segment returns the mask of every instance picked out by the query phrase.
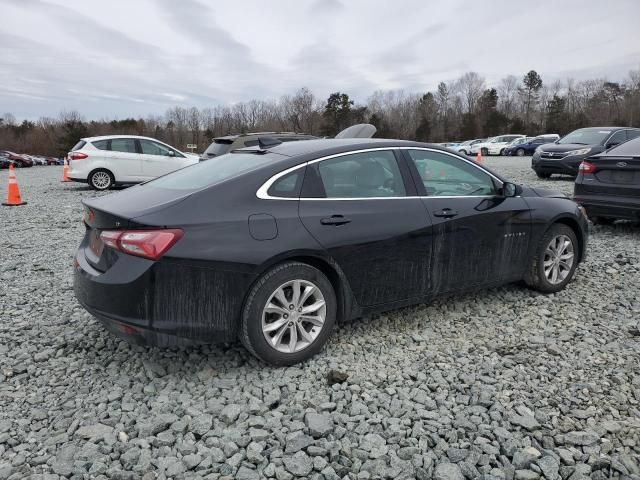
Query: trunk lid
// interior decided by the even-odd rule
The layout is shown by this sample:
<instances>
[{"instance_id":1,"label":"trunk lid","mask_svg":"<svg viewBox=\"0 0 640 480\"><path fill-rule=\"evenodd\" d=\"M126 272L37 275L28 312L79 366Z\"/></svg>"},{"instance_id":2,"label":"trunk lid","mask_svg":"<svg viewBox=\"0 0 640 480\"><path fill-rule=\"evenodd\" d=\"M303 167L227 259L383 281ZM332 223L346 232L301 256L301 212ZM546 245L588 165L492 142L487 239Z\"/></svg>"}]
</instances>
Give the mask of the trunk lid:
<instances>
[{"instance_id":1,"label":"trunk lid","mask_svg":"<svg viewBox=\"0 0 640 480\"><path fill-rule=\"evenodd\" d=\"M591 157L587 161L596 166L595 173L588 175L584 175L582 183L582 189L584 193L601 194L619 196L636 197L640 198L640 156L621 156L604 155Z\"/></svg>"}]
</instances>

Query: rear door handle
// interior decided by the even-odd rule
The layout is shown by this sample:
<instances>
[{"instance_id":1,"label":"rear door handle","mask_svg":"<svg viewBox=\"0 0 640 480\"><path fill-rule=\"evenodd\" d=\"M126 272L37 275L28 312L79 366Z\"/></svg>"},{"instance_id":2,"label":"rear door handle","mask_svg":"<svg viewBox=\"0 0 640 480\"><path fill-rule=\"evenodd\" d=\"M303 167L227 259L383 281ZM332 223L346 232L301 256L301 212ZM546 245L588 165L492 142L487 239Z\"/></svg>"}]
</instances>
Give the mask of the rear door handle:
<instances>
[{"instance_id":1,"label":"rear door handle","mask_svg":"<svg viewBox=\"0 0 640 480\"><path fill-rule=\"evenodd\" d=\"M331 225L338 226L346 224L351 222L351 219L347 218L342 215L333 215L330 217L322 218L319 222L323 225Z\"/></svg>"},{"instance_id":2,"label":"rear door handle","mask_svg":"<svg viewBox=\"0 0 640 480\"><path fill-rule=\"evenodd\" d=\"M448 208L441 209L443 210L433 212L433 215L437 217L442 217L449 218L454 217L458 215L458 211Z\"/></svg>"}]
</instances>

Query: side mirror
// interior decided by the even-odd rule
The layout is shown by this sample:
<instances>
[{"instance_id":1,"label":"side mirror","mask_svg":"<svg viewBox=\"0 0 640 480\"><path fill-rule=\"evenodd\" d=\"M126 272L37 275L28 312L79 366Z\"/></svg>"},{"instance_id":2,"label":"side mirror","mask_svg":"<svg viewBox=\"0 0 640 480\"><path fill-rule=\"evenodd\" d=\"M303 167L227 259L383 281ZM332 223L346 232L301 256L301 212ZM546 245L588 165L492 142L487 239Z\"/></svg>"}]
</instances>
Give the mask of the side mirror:
<instances>
[{"instance_id":1,"label":"side mirror","mask_svg":"<svg viewBox=\"0 0 640 480\"><path fill-rule=\"evenodd\" d=\"M173 150L169 150L168 155L170 157L175 157L175 152Z\"/></svg>"},{"instance_id":2,"label":"side mirror","mask_svg":"<svg viewBox=\"0 0 640 480\"><path fill-rule=\"evenodd\" d=\"M620 144L619 142L610 142L612 143L608 143L605 145L605 149L610 149Z\"/></svg>"},{"instance_id":3,"label":"side mirror","mask_svg":"<svg viewBox=\"0 0 640 480\"><path fill-rule=\"evenodd\" d=\"M519 186L513 183L509 182L505 182L502 187L502 193L504 197L514 197L520 194L522 190Z\"/></svg>"}]
</instances>

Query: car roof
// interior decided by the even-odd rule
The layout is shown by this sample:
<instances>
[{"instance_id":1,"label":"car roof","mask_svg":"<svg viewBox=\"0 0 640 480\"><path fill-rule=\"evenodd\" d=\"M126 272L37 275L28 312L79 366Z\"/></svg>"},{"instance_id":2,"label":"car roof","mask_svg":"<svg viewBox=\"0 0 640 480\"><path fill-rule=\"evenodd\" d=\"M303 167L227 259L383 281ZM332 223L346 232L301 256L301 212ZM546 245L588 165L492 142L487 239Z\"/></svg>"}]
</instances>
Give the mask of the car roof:
<instances>
[{"instance_id":1,"label":"car roof","mask_svg":"<svg viewBox=\"0 0 640 480\"><path fill-rule=\"evenodd\" d=\"M438 145L405 140L361 138L359 139L325 139L309 140L302 142L284 142L278 145L268 148L267 151L290 157L311 154L315 154L319 156L346 152L356 150L371 148L398 147L428 147L447 152L451 151ZM245 150L251 150L256 148L251 147Z\"/></svg>"},{"instance_id":2,"label":"car roof","mask_svg":"<svg viewBox=\"0 0 640 480\"><path fill-rule=\"evenodd\" d=\"M234 140L241 137L254 136L270 136L274 137L281 136L314 136L306 133L294 132L247 132L249 133L231 134L214 138L213 140Z\"/></svg>"},{"instance_id":3,"label":"car roof","mask_svg":"<svg viewBox=\"0 0 640 480\"><path fill-rule=\"evenodd\" d=\"M143 136L137 135L106 135L102 136L87 137L80 139L89 143L90 142L100 140L104 140L120 138L125 138L144 139L148 140L157 141L163 143L165 143L157 139L150 137Z\"/></svg>"}]
</instances>

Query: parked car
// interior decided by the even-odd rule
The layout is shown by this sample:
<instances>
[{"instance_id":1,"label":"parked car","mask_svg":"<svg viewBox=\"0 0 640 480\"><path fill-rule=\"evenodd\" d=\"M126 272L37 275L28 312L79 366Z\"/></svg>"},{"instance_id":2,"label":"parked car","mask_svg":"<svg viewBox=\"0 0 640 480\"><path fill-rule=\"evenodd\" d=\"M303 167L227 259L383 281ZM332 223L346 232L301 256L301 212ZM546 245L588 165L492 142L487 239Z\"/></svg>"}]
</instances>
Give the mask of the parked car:
<instances>
[{"instance_id":1,"label":"parked car","mask_svg":"<svg viewBox=\"0 0 640 480\"><path fill-rule=\"evenodd\" d=\"M434 297L522 280L541 292L558 292L567 286L586 251L588 223L582 209L563 194L542 189L519 186L466 157L446 149L418 142L377 139L331 139L280 143L238 150L178 171L136 187L105 196L84 199L86 232L74 259L74 290L80 303L114 333L130 341L164 346L240 339L251 353L271 364L288 365L303 361L318 352L329 338L337 321L398 307L430 301Z\"/></svg>"},{"instance_id":2,"label":"parked car","mask_svg":"<svg viewBox=\"0 0 640 480\"><path fill-rule=\"evenodd\" d=\"M561 137L557 134L546 134L533 137L528 137L515 140L506 147L504 151L504 155L511 156L513 155L518 156L533 155L533 154L537 147L557 141Z\"/></svg>"},{"instance_id":3,"label":"parked car","mask_svg":"<svg viewBox=\"0 0 640 480\"><path fill-rule=\"evenodd\" d=\"M616 219L640 220L640 136L607 151L589 157L580 164L574 188L574 197L577 202L584 206L590 219L596 224L604 224L611 223Z\"/></svg>"},{"instance_id":4,"label":"parked car","mask_svg":"<svg viewBox=\"0 0 640 480\"><path fill-rule=\"evenodd\" d=\"M8 169L12 164L13 166L13 162L10 160L8 155L2 152L0 152L0 169Z\"/></svg>"},{"instance_id":5,"label":"parked car","mask_svg":"<svg viewBox=\"0 0 640 480\"><path fill-rule=\"evenodd\" d=\"M85 182L97 190L106 190L118 184L132 184L149 180L199 162L198 156L182 152L160 141L147 137L122 135L83 138L76 144L68 154L69 164L68 176L72 181Z\"/></svg>"},{"instance_id":6,"label":"parked car","mask_svg":"<svg viewBox=\"0 0 640 480\"><path fill-rule=\"evenodd\" d=\"M0 152L0 153L4 153L7 158L12 161L15 168L25 168L33 166L33 162L28 158L22 155L17 154L10 151L4 150Z\"/></svg>"},{"instance_id":7,"label":"parked car","mask_svg":"<svg viewBox=\"0 0 640 480\"><path fill-rule=\"evenodd\" d=\"M524 138L526 135L518 135L511 134L507 135L504 135L493 137L484 142L475 143L471 148L471 154L476 155L479 151L483 156L492 155L503 155L506 147L510 142L518 138Z\"/></svg>"},{"instance_id":8,"label":"parked car","mask_svg":"<svg viewBox=\"0 0 640 480\"><path fill-rule=\"evenodd\" d=\"M465 141L456 146L450 148L453 150L466 155L470 155L472 146L487 140L486 138L481 138L483 139L479 139L469 140Z\"/></svg>"},{"instance_id":9,"label":"parked car","mask_svg":"<svg viewBox=\"0 0 640 480\"><path fill-rule=\"evenodd\" d=\"M63 164L63 160L57 158L51 157L46 157L46 161L47 165L61 165Z\"/></svg>"},{"instance_id":10,"label":"parked car","mask_svg":"<svg viewBox=\"0 0 640 480\"><path fill-rule=\"evenodd\" d=\"M532 158L532 168L539 178L548 178L553 174L559 174L577 176L580 163L586 158L602 152L636 137L640 136L640 129L623 127L592 127L575 130L553 144L544 145L537 148Z\"/></svg>"},{"instance_id":11,"label":"parked car","mask_svg":"<svg viewBox=\"0 0 640 480\"><path fill-rule=\"evenodd\" d=\"M200 157L201 161L225 154L232 150L258 145L258 138L263 137L274 138L282 142L317 139L318 137L301 133L289 132L254 132L249 133L230 135L214 138L212 142Z\"/></svg>"},{"instance_id":12,"label":"parked car","mask_svg":"<svg viewBox=\"0 0 640 480\"><path fill-rule=\"evenodd\" d=\"M438 143L435 145L441 146L447 148L453 148L458 146L461 144L458 142L444 142L442 143Z\"/></svg>"}]
</instances>

